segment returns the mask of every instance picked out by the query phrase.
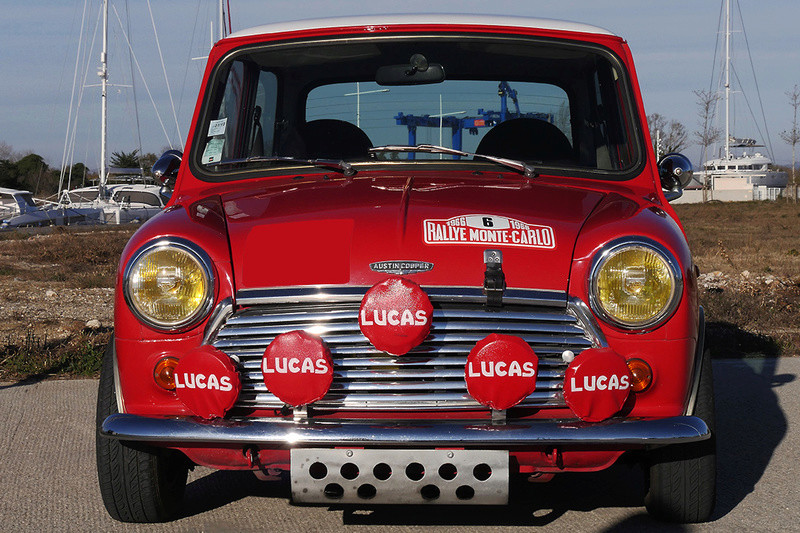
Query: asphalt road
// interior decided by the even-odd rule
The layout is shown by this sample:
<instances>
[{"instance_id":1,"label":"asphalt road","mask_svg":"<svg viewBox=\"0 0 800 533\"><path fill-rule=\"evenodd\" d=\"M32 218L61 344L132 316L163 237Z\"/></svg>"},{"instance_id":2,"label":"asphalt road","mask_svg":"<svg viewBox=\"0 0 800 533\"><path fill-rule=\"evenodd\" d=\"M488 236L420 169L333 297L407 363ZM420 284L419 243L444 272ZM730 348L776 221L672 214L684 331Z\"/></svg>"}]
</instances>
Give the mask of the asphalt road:
<instances>
[{"instance_id":1,"label":"asphalt road","mask_svg":"<svg viewBox=\"0 0 800 533\"><path fill-rule=\"evenodd\" d=\"M508 508L386 508L374 511L321 507L299 507L288 504L288 483L258 481L249 473L231 473L197 469L189 479L185 517L168 524L142 526L121 524L110 519L103 508L96 482L94 451L94 410L97 382L92 380L0 383L0 531L204 531L221 532L258 531L431 531L435 532L506 531L529 525L537 531L800 531L800 358L716 361L714 366L719 437L718 502L713 522L694 526L666 526L650 520L642 506L643 476L639 468L621 464L599 474L565 474L544 485L522 482Z\"/></svg>"}]
</instances>

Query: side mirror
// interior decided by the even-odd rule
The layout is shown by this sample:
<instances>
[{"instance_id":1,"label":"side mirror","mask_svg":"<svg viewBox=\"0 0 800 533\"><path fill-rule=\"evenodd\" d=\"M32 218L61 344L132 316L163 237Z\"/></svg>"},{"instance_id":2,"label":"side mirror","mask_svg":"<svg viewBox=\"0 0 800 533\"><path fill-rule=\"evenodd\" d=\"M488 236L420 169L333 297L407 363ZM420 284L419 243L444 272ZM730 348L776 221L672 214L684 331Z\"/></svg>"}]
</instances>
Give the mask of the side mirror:
<instances>
[{"instance_id":1,"label":"side mirror","mask_svg":"<svg viewBox=\"0 0 800 533\"><path fill-rule=\"evenodd\" d=\"M678 153L670 153L661 158L658 163L658 167L661 185L665 192L665 196L669 202L681 197L683 193L683 189L691 183L693 176L693 168L689 159L683 155Z\"/></svg>"},{"instance_id":2,"label":"side mirror","mask_svg":"<svg viewBox=\"0 0 800 533\"><path fill-rule=\"evenodd\" d=\"M168 150L156 161L152 167L152 172L155 178L162 182L165 187L171 188L177 176L182 158L182 152L178 150Z\"/></svg>"}]
</instances>

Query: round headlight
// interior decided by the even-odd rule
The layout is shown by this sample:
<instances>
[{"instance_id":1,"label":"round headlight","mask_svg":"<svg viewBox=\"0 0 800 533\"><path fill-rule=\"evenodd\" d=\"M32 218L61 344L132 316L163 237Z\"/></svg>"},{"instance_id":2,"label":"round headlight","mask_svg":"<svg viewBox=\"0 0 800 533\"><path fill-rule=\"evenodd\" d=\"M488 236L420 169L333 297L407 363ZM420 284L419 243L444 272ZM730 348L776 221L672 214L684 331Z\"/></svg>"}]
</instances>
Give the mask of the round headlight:
<instances>
[{"instance_id":1,"label":"round headlight","mask_svg":"<svg viewBox=\"0 0 800 533\"><path fill-rule=\"evenodd\" d=\"M594 311L605 320L615 325L628 329L641 329L655 326L667 318L676 309L682 290L682 278L676 262L669 253L657 244L647 241L628 241L611 246L600 253L595 261L590 280L591 288L590 300Z\"/></svg>"},{"instance_id":2,"label":"round headlight","mask_svg":"<svg viewBox=\"0 0 800 533\"><path fill-rule=\"evenodd\" d=\"M213 281L210 261L204 252L190 243L180 240L164 240L147 245L133 255L126 268L124 279L124 289L126 300L132 311L143 321L149 325L158 329L173 330L187 326L203 317L209 311L213 296Z\"/></svg>"}]
</instances>

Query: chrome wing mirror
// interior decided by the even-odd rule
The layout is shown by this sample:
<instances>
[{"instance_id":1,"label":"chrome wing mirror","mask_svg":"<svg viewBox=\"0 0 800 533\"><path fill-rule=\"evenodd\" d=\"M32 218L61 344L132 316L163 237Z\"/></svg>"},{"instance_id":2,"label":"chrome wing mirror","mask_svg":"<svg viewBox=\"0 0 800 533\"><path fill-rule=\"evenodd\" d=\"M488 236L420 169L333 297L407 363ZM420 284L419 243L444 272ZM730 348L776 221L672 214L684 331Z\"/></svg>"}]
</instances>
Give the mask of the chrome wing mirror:
<instances>
[{"instance_id":1,"label":"chrome wing mirror","mask_svg":"<svg viewBox=\"0 0 800 533\"><path fill-rule=\"evenodd\" d=\"M662 157L658 163L660 182L666 198L670 202L681 197L683 193L683 189L691 183L693 176L693 168L689 159L684 155L677 153L671 153Z\"/></svg>"},{"instance_id":2,"label":"chrome wing mirror","mask_svg":"<svg viewBox=\"0 0 800 533\"><path fill-rule=\"evenodd\" d=\"M152 172L155 178L161 182L164 187L171 190L174 185L182 159L182 152L178 150L168 150L152 165Z\"/></svg>"}]
</instances>

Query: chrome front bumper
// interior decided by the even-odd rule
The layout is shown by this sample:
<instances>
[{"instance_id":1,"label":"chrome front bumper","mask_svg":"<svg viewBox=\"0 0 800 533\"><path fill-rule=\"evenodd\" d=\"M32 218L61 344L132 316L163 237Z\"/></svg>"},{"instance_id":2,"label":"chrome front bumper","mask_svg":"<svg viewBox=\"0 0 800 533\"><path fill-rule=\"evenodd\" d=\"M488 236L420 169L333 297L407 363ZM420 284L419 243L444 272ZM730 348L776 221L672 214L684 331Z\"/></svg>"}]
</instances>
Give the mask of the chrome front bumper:
<instances>
[{"instance_id":1,"label":"chrome front bumper","mask_svg":"<svg viewBox=\"0 0 800 533\"><path fill-rule=\"evenodd\" d=\"M589 423L573 420L512 420L502 423L487 421L438 421L417 420L401 421L346 421L312 420L296 422L289 420L242 419L206 422L193 418L154 418L128 414L113 414L105 420L100 431L101 435L119 440L158 443L179 446L183 444L236 445L254 445L284 447L319 446L468 447L522 447L544 445L656 446L705 440L710 437L710 431L702 419L692 416L680 416L661 419L614 419L599 423Z\"/></svg>"}]
</instances>

